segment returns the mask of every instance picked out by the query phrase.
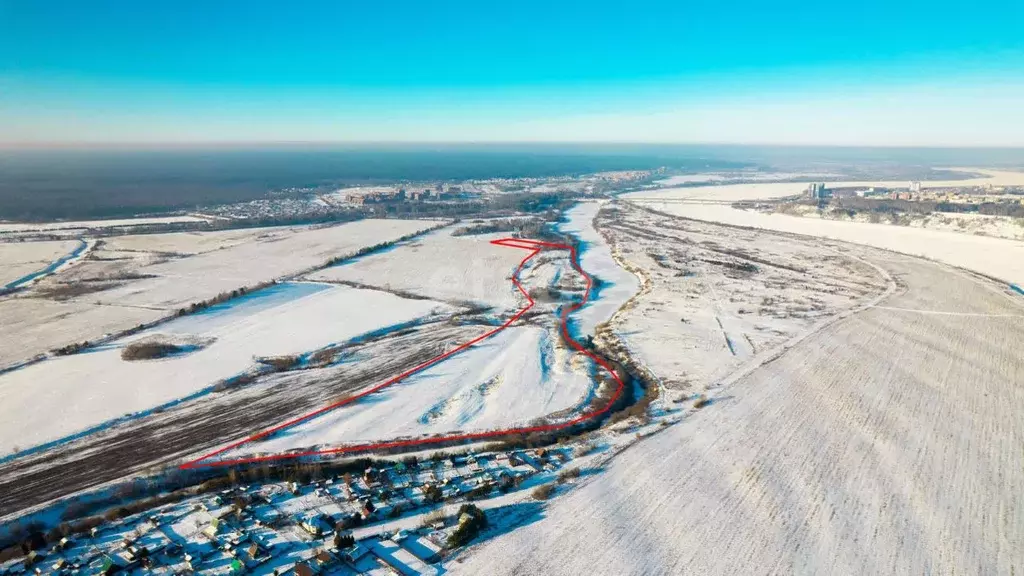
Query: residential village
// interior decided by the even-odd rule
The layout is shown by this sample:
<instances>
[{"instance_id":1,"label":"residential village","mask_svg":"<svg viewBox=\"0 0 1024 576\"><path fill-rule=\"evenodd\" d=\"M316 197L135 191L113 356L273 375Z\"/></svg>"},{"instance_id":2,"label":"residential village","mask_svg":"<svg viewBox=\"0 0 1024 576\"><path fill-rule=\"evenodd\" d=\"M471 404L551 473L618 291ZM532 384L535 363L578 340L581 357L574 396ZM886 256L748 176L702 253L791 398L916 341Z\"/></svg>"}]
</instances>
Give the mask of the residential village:
<instances>
[{"instance_id":1,"label":"residential village","mask_svg":"<svg viewBox=\"0 0 1024 576\"><path fill-rule=\"evenodd\" d=\"M0 574L240 574L313 576L362 574L410 576L439 573L434 564L466 539L451 537L482 513L474 506L465 504L449 518L442 513L443 505L486 499L551 480L573 456L571 447L555 447L476 454L440 455L423 460L407 457L388 466L367 469L361 474L345 474L310 482L278 481L236 486L146 511L93 528L89 533L71 535L0 566ZM393 528L397 522L410 528ZM537 482L524 483L533 476Z\"/></svg>"}]
</instances>

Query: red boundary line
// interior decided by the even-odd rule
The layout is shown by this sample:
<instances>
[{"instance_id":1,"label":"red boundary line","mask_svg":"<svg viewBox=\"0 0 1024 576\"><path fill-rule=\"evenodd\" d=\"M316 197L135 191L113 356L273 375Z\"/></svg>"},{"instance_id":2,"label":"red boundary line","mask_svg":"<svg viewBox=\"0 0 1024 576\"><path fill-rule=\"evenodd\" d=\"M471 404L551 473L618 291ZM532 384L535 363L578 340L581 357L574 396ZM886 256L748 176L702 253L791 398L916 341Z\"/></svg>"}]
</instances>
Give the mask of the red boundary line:
<instances>
[{"instance_id":1,"label":"red boundary line","mask_svg":"<svg viewBox=\"0 0 1024 576\"><path fill-rule=\"evenodd\" d=\"M569 245L514 238L504 238L491 241L495 245L530 250L529 254L520 262L512 276L512 282L527 300L528 304L498 327L459 346L371 388L218 449L181 465L181 469L227 466L314 456L361 452L391 448L433 444L445 442L482 439L513 434L558 431L592 419L607 413L623 393L624 383L611 366L571 337L568 330L568 316L585 305L589 299L592 287L592 278L580 266L575 247ZM519 275L526 264L544 249L570 250L570 263L586 280L586 289L582 300L562 310L561 327L564 338L573 348L589 357L610 374L617 384L615 392L604 408L583 414L571 420L561 423L460 434L435 436L409 440L371 443L338 447L322 450L313 450L207 462L202 462L245 444L294 426L374 393L438 363L492 336L513 324L536 304L519 281Z\"/></svg>"}]
</instances>

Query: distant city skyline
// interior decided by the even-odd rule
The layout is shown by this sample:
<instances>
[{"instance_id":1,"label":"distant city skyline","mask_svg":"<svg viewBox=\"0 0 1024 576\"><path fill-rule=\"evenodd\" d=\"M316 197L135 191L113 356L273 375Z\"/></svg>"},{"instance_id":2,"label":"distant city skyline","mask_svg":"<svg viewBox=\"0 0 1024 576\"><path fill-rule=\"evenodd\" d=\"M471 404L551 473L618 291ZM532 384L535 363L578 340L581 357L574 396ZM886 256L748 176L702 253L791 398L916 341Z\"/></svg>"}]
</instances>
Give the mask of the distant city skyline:
<instances>
[{"instance_id":1,"label":"distant city skyline","mask_svg":"<svg viewBox=\"0 0 1024 576\"><path fill-rule=\"evenodd\" d=\"M155 5L117 1L89 2L0 0L0 145L149 143L154 144L308 142L614 142L901 146L1024 146L1024 39L1018 31L1024 12L1020 2L865 2L849 7L807 2L771 6L749 0L725 4L647 3L520 3L504 6L451 2L438 6L401 2L376 6L317 1L288 12L271 2Z\"/></svg>"}]
</instances>

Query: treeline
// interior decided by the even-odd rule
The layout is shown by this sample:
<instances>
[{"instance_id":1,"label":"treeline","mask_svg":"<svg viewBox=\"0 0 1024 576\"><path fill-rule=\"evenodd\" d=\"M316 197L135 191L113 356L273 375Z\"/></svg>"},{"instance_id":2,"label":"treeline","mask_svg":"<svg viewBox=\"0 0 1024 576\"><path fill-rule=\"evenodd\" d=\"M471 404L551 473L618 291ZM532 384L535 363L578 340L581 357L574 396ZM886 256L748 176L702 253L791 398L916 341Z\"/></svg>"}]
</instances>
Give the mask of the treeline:
<instances>
[{"instance_id":1,"label":"treeline","mask_svg":"<svg viewBox=\"0 0 1024 576\"><path fill-rule=\"evenodd\" d=\"M293 463L282 465L261 464L243 468L210 468L191 470L172 470L158 480L136 480L117 487L107 497L90 501L74 498L60 516L60 523L56 526L47 526L40 522L27 522L15 521L8 524L0 544L0 562L21 556L57 542L63 537L86 533L92 529L163 505L175 503L204 494L221 491L230 487L258 482L278 481L306 483L347 473L361 473L370 467L390 465L390 462L360 458L351 461L332 463Z\"/></svg>"},{"instance_id":2,"label":"treeline","mask_svg":"<svg viewBox=\"0 0 1024 576\"><path fill-rule=\"evenodd\" d=\"M456 229L452 234L454 236L463 236L487 234L491 234L501 232L515 232L530 237L536 236L542 232L546 224L543 220L536 218L506 218L477 223Z\"/></svg>"},{"instance_id":3,"label":"treeline","mask_svg":"<svg viewBox=\"0 0 1024 576\"><path fill-rule=\"evenodd\" d=\"M887 199L852 197L835 198L824 206L843 211L847 211L850 216L863 212L887 215L892 214L916 214L925 215L937 212L946 213L959 213L1024 218L1024 205L1016 201L988 202L973 204L940 201Z\"/></svg>"},{"instance_id":4,"label":"treeline","mask_svg":"<svg viewBox=\"0 0 1024 576\"><path fill-rule=\"evenodd\" d=\"M269 280L271 281L262 282L250 287L243 287L227 292L222 292L215 296L209 299L192 303L186 308L177 309L176 316L183 316L205 310L211 307L245 295L277 284L277 280Z\"/></svg>"},{"instance_id":5,"label":"treeline","mask_svg":"<svg viewBox=\"0 0 1024 576\"><path fill-rule=\"evenodd\" d=\"M321 267L328 267L337 265L348 260L365 256L386 249L390 248L401 242L407 241L448 226L449 222L443 222L424 230L404 235L393 240L383 242L370 246L364 247L350 254L334 257L327 260ZM304 272L306 273L314 271L316 268Z\"/></svg>"}]
</instances>

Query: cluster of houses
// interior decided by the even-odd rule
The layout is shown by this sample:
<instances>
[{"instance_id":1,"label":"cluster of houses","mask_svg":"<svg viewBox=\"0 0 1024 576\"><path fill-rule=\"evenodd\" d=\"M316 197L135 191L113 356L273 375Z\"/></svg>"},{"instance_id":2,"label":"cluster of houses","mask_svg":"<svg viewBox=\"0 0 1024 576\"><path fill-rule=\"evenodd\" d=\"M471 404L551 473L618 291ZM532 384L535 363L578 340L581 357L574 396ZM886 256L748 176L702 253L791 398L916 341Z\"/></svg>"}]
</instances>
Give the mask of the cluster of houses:
<instances>
[{"instance_id":1,"label":"cluster of houses","mask_svg":"<svg viewBox=\"0 0 1024 576\"><path fill-rule=\"evenodd\" d=\"M277 481L237 487L171 504L94 528L90 533L71 536L50 547L33 552L30 556L0 565L0 574L253 574L310 576L324 574L387 574L410 575L435 573L449 534L459 526L460 518L424 520L440 502L480 499L517 489L525 479L540 472L554 472L571 458L568 448L452 456L437 460L395 462L388 466L303 483ZM388 524L405 524L405 530Z\"/></svg>"},{"instance_id":2,"label":"cluster of houses","mask_svg":"<svg viewBox=\"0 0 1024 576\"><path fill-rule=\"evenodd\" d=\"M346 193L345 198L348 203L356 205L385 204L390 203L436 201L457 200L465 197L465 194L460 186L446 186L441 184L434 188L412 189L408 190L404 188L380 190L380 189L356 190Z\"/></svg>"}]
</instances>

